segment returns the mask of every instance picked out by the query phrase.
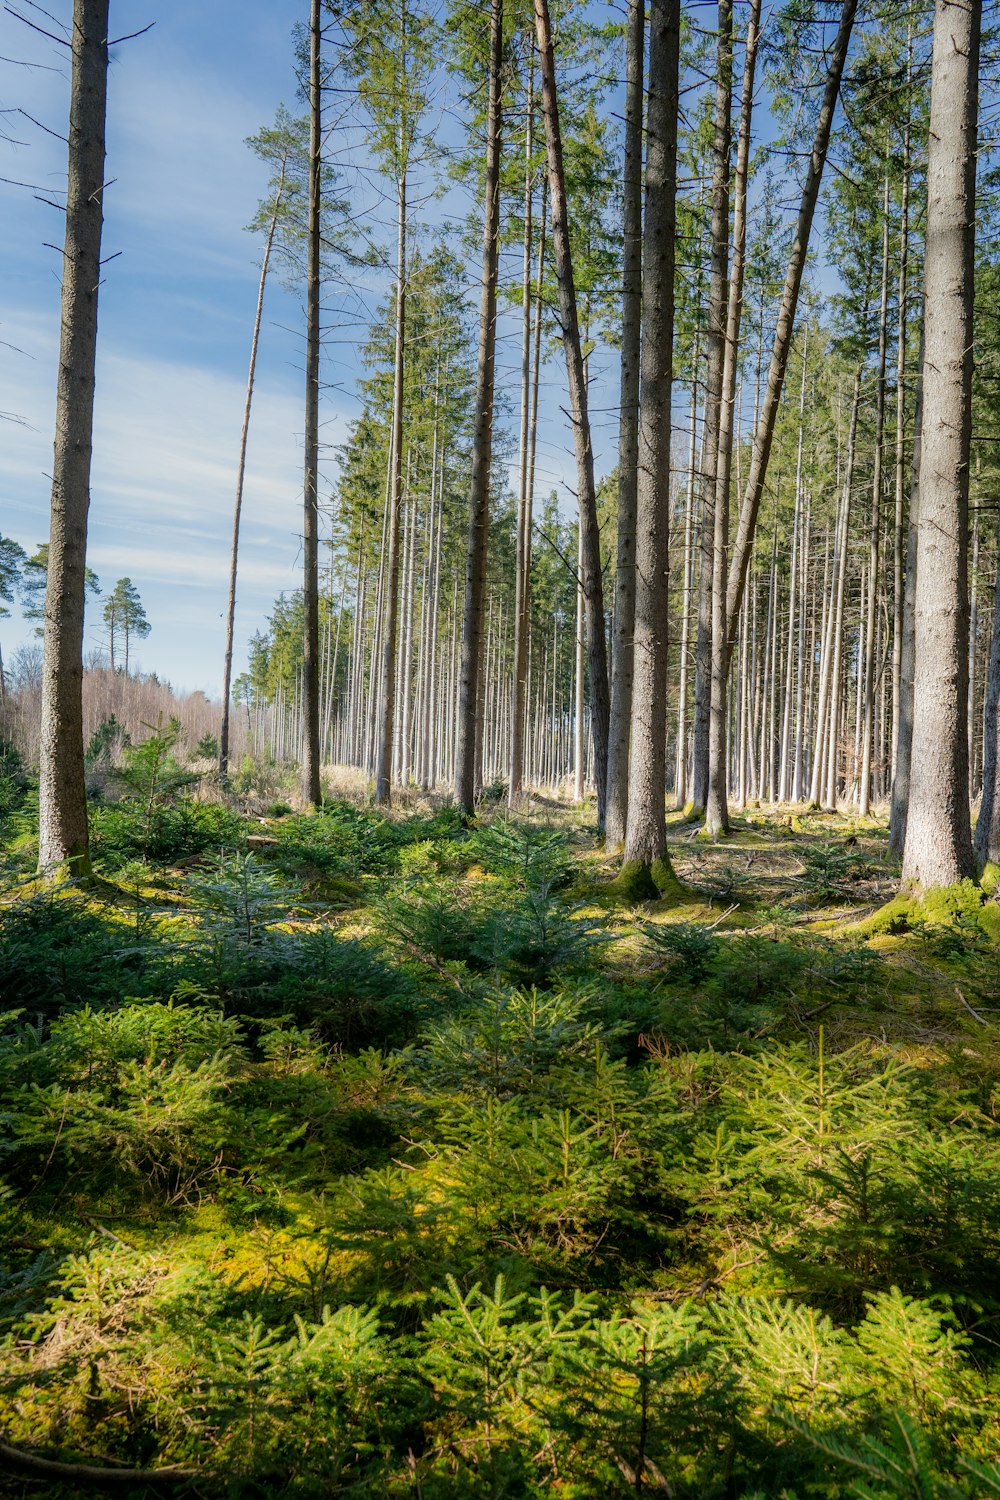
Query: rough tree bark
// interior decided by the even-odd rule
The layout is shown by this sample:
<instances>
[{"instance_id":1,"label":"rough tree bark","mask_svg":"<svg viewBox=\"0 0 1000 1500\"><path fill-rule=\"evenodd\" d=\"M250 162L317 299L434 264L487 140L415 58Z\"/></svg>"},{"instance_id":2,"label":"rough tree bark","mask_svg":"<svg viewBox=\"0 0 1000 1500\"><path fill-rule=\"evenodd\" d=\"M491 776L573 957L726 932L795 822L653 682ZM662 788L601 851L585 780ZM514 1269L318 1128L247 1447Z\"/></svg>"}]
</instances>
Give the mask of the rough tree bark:
<instances>
[{"instance_id":1,"label":"rough tree bark","mask_svg":"<svg viewBox=\"0 0 1000 1500\"><path fill-rule=\"evenodd\" d=\"M904 549L903 538L906 473L905 446L906 389L905 384L908 323L909 255L909 207L911 164L911 126L907 119L903 137L897 300L895 478L893 546L893 609L891 719L891 778L894 785L901 707L901 684L904 605ZM912 80L912 31L908 26L907 47L907 84Z\"/></svg>"},{"instance_id":2,"label":"rough tree bark","mask_svg":"<svg viewBox=\"0 0 1000 1500\"><path fill-rule=\"evenodd\" d=\"M591 722L599 833L604 831L606 809L609 718L610 710L600 542L585 365L579 328L571 251L551 26L547 0L535 0L534 9L542 85L542 105L545 124L552 225L552 238L577 468L577 494L581 533L582 581L584 593Z\"/></svg>"},{"instance_id":3,"label":"rough tree bark","mask_svg":"<svg viewBox=\"0 0 1000 1500\"><path fill-rule=\"evenodd\" d=\"M386 548L387 566L385 609L382 644L382 699L379 718L379 743L377 755L375 801L384 805L390 801L396 702L397 636L399 599L400 545L403 493L403 414L405 357L407 180L404 169L397 185L397 234L393 398L392 414L390 483Z\"/></svg>"},{"instance_id":4,"label":"rough tree bark","mask_svg":"<svg viewBox=\"0 0 1000 1500\"><path fill-rule=\"evenodd\" d=\"M307 313L306 398L304 445L303 577L303 633L302 696L303 732L302 765L302 795L307 804L315 807L321 801L320 764L319 595L318 542L319 520L319 407L321 195L321 89L320 66L321 35L320 0L311 0L309 39L310 50L309 95L310 129L309 186L307 241Z\"/></svg>"},{"instance_id":5,"label":"rough tree bark","mask_svg":"<svg viewBox=\"0 0 1000 1500\"><path fill-rule=\"evenodd\" d=\"M699 625L697 638L692 782L694 808L707 810L709 798L710 725L716 569L721 530L728 532L728 518L717 516L717 487L727 328L731 153L732 59L732 0L719 0L710 233L710 277L707 310L705 422L701 482L703 496L700 543L699 598ZM718 796L708 816L709 827L723 833L729 823L724 807L720 810Z\"/></svg>"},{"instance_id":6,"label":"rough tree bark","mask_svg":"<svg viewBox=\"0 0 1000 1500\"><path fill-rule=\"evenodd\" d=\"M863 701L864 713L858 808L860 817L867 817L870 813L873 745L875 733L876 627L880 556L883 455L885 428L889 259L889 179L886 175L883 196L883 233L876 392L876 413L874 443L874 460L869 535L868 585L863 662Z\"/></svg>"},{"instance_id":7,"label":"rough tree bark","mask_svg":"<svg viewBox=\"0 0 1000 1500\"><path fill-rule=\"evenodd\" d=\"M490 58L486 153L483 273L470 490L470 502L460 674L457 705L455 751L455 798L460 809L470 817L475 811L476 752L481 732L479 683L481 668L489 515L489 493L493 420L499 232L499 189L502 123L501 104L501 77L503 46L503 0L491 0Z\"/></svg>"},{"instance_id":8,"label":"rough tree bark","mask_svg":"<svg viewBox=\"0 0 1000 1500\"><path fill-rule=\"evenodd\" d=\"M532 51L529 69L525 140L524 219L522 286L521 398L515 582L515 604L512 683L510 771L508 791L508 805L514 807L521 795L523 782L524 732L531 605L530 573L532 504L528 484L529 426L530 420L533 205L534 183L533 160L533 132L535 59Z\"/></svg>"},{"instance_id":9,"label":"rough tree bark","mask_svg":"<svg viewBox=\"0 0 1000 1500\"><path fill-rule=\"evenodd\" d=\"M63 870L75 878L88 879L90 874L84 758L82 699L86 550L92 443L103 204L108 56L108 0L74 0L66 216L61 307L61 323L43 651L39 801L39 868L44 872Z\"/></svg>"},{"instance_id":10,"label":"rough tree bark","mask_svg":"<svg viewBox=\"0 0 1000 1500\"><path fill-rule=\"evenodd\" d=\"M890 811L889 838L890 851L901 860L905 842L913 730L914 634L914 614L916 583L917 539L920 497L921 441L923 421L923 325L922 321L918 364L919 374L915 401L909 511L900 616L900 674L897 721L895 727L893 776Z\"/></svg>"},{"instance_id":11,"label":"rough tree bark","mask_svg":"<svg viewBox=\"0 0 1000 1500\"><path fill-rule=\"evenodd\" d=\"M670 451L674 305L679 31L679 0L653 0L651 7L644 235L643 300L637 524L633 708L628 812L622 877L637 895L654 893L667 887L672 875L666 848L665 795L668 589L669 585Z\"/></svg>"},{"instance_id":12,"label":"rough tree bark","mask_svg":"<svg viewBox=\"0 0 1000 1500\"><path fill-rule=\"evenodd\" d=\"M981 804L975 830L974 849L977 865L981 872L988 864L1000 865L1000 798L997 785L1000 760L1000 566L996 581L990 655L987 672L984 718L983 784Z\"/></svg>"},{"instance_id":13,"label":"rough tree bark","mask_svg":"<svg viewBox=\"0 0 1000 1500\"><path fill-rule=\"evenodd\" d=\"M628 797L628 768L633 677L633 639L635 610L636 514L642 292L642 125L644 72L645 0L629 0L627 31L623 207L622 336L620 394L617 552L613 625L606 823L606 843L615 848L624 840Z\"/></svg>"},{"instance_id":14,"label":"rough tree bark","mask_svg":"<svg viewBox=\"0 0 1000 1500\"><path fill-rule=\"evenodd\" d=\"M973 327L976 167L981 0L937 0L935 8L928 159L923 388L924 403L914 606L913 733L908 806L902 872L904 881L923 888L947 886L975 873L969 810L968 736L966 723L968 684L968 513Z\"/></svg>"}]
</instances>

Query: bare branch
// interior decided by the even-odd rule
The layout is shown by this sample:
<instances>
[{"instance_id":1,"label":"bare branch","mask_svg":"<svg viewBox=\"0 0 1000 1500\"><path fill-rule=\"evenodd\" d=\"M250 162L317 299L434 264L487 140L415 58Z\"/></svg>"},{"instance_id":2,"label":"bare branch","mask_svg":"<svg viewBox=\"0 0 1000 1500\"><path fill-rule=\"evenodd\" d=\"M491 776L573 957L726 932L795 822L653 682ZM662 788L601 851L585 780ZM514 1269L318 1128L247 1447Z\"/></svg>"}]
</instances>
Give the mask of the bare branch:
<instances>
[{"instance_id":1,"label":"bare branch","mask_svg":"<svg viewBox=\"0 0 1000 1500\"><path fill-rule=\"evenodd\" d=\"M0 182L29 189L35 192L58 191L65 191L61 189L51 188L45 188L39 185L26 182L19 180L0 177Z\"/></svg>"},{"instance_id":2,"label":"bare branch","mask_svg":"<svg viewBox=\"0 0 1000 1500\"><path fill-rule=\"evenodd\" d=\"M9 5L5 5L4 10L33 30L71 51L71 44L64 38L58 36L38 26Z\"/></svg>"},{"instance_id":3,"label":"bare branch","mask_svg":"<svg viewBox=\"0 0 1000 1500\"><path fill-rule=\"evenodd\" d=\"M156 22L153 21L139 31L119 37L113 40L109 40L107 44L109 48L146 34L155 26Z\"/></svg>"},{"instance_id":4,"label":"bare branch","mask_svg":"<svg viewBox=\"0 0 1000 1500\"><path fill-rule=\"evenodd\" d=\"M15 111L22 116L38 128L51 135L55 138L65 143L68 143L67 137L45 125L22 108L19 108Z\"/></svg>"}]
</instances>

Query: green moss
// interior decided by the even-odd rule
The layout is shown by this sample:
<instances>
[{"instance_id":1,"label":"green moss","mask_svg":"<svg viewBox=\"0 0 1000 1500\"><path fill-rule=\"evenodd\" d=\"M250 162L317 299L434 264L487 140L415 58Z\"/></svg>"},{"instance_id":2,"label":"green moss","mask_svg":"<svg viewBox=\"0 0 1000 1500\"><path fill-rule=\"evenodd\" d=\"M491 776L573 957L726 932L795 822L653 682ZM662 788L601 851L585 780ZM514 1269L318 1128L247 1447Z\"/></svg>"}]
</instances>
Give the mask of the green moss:
<instances>
[{"instance_id":1,"label":"green moss","mask_svg":"<svg viewBox=\"0 0 1000 1500\"><path fill-rule=\"evenodd\" d=\"M981 889L988 895L993 895L1000 886L1000 865L988 860L981 873L980 878Z\"/></svg>"},{"instance_id":2,"label":"green moss","mask_svg":"<svg viewBox=\"0 0 1000 1500\"><path fill-rule=\"evenodd\" d=\"M687 899L685 889L677 877L668 858L654 860L650 869L650 878L655 886L661 901L681 903Z\"/></svg>"},{"instance_id":3,"label":"green moss","mask_svg":"<svg viewBox=\"0 0 1000 1500\"><path fill-rule=\"evenodd\" d=\"M358 904L363 898L363 890L359 884L345 877L328 876L318 884L316 895L320 898L333 903L351 906Z\"/></svg>"},{"instance_id":4,"label":"green moss","mask_svg":"<svg viewBox=\"0 0 1000 1500\"><path fill-rule=\"evenodd\" d=\"M650 866L638 860L624 862L617 877L602 887L602 893L606 899L616 902L620 901L630 904L659 898L660 892Z\"/></svg>"},{"instance_id":5,"label":"green moss","mask_svg":"<svg viewBox=\"0 0 1000 1500\"><path fill-rule=\"evenodd\" d=\"M981 887L969 878L954 886L928 889L918 899L919 908L925 922L934 925L950 926L961 920L978 922L984 899L984 893Z\"/></svg>"},{"instance_id":6,"label":"green moss","mask_svg":"<svg viewBox=\"0 0 1000 1500\"><path fill-rule=\"evenodd\" d=\"M986 914L984 889L971 880L966 879L956 885L912 893L902 892L866 919L849 927L853 937L870 937L882 934L894 935L904 933L919 927L955 927L965 924L978 924L989 937L994 937L994 917Z\"/></svg>"},{"instance_id":7,"label":"green moss","mask_svg":"<svg viewBox=\"0 0 1000 1500\"><path fill-rule=\"evenodd\" d=\"M650 865L636 859L625 862L614 880L590 886L587 891L587 897L604 906L633 905L642 902L656 902L662 904L682 904L690 898L674 872L668 856L654 860Z\"/></svg>"},{"instance_id":8,"label":"green moss","mask_svg":"<svg viewBox=\"0 0 1000 1500\"><path fill-rule=\"evenodd\" d=\"M990 900L985 902L980 911L978 919L980 926L990 940L995 944L1000 945L1000 908L995 901Z\"/></svg>"}]
</instances>

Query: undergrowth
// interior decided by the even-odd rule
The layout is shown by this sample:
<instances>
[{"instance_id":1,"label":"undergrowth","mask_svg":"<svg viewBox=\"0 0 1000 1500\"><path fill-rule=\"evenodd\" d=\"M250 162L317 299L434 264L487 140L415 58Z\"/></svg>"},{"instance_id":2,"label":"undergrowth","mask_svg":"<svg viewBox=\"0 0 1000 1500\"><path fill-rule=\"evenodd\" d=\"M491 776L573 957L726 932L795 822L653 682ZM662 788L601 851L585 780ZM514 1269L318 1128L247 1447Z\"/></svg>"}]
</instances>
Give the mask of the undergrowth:
<instances>
[{"instance_id":1,"label":"undergrowth","mask_svg":"<svg viewBox=\"0 0 1000 1500\"><path fill-rule=\"evenodd\" d=\"M643 1493L693 1497L976 1496L1000 1493L1000 1049L1000 964L982 922L912 919L900 930L822 926L823 901L842 906L886 861L879 834L845 847L831 818L810 847L753 828L710 869L703 849L688 907L584 905L602 861L580 832L498 818L469 830L449 811L400 819L348 804L247 822L227 806L194 801L165 749L135 764L134 786L96 817L97 887L36 890L19 855L33 794L19 767L6 765L0 791L7 888L0 910L0 1233L0 1425L5 1443L63 1461L184 1469L173 1489L208 1496L621 1497ZM69 1497L94 1491L52 1478L44 1493Z\"/></svg>"}]
</instances>

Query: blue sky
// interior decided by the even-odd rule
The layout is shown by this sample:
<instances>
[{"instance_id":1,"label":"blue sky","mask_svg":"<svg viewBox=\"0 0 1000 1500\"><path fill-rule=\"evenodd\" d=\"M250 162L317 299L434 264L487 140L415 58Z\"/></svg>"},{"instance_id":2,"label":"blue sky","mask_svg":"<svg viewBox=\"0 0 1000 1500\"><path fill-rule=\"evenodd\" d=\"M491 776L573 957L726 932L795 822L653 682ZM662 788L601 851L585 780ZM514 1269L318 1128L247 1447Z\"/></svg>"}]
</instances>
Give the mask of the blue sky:
<instances>
[{"instance_id":1,"label":"blue sky","mask_svg":"<svg viewBox=\"0 0 1000 1500\"><path fill-rule=\"evenodd\" d=\"M102 289L89 561L107 589L125 574L138 586L153 629L136 658L180 689L219 693L233 493L261 245L245 231L267 186L267 172L243 143L285 104L296 110L292 27L308 11L304 0L167 0L112 0L112 36L156 23L149 33L112 50L104 252L110 259ZM0 530L31 550L47 536L59 306L61 214L30 190L0 181ZM270 278L257 374L245 493L236 638L236 671L278 594L296 588L300 575L304 315L299 296ZM65 130L68 96L67 52L0 9L0 175L52 191L65 183ZM336 451L358 411L355 383L366 321L386 291L377 278L346 296L335 288L330 297L321 418L327 495L336 479ZM573 458L562 357L553 353L543 380L536 483L539 496L556 487L567 511L575 507ZM614 467L617 432L618 355L600 348L591 361L591 415L598 476ZM332 143L348 166L345 184L376 237L391 244L393 210L376 182L356 130ZM505 315L500 322L497 384L515 406L520 357L519 319ZM425 223L481 212L464 192L452 186L442 203L429 200L417 182L411 194ZM456 138L453 86L428 113L427 129L448 141ZM33 628L16 616L0 622L4 658L33 638ZM86 648L104 647L99 602L89 610ZM508 283L520 284L520 250L512 246L501 274ZM470 310L478 308L478 256L472 254L467 292ZM34 0L11 0L12 7L49 26ZM69 18L72 0L46 0L57 22ZM681 391L674 424L687 423Z\"/></svg>"},{"instance_id":2,"label":"blue sky","mask_svg":"<svg viewBox=\"0 0 1000 1500\"><path fill-rule=\"evenodd\" d=\"M102 293L89 561L107 585L126 573L138 584L153 628L139 661L182 688L216 692L221 676L222 620L236 460L260 248L244 230L266 185L266 173L242 142L285 101L294 106L291 29L299 8L256 0L172 1L158 9L113 3L113 25L125 33L157 19L152 33L115 49L109 89L108 176L116 179L106 196L105 254L122 253L109 264ZM43 246L62 243L61 215L22 189L0 183L0 410L0 527L30 549L46 537L59 303L58 253ZM299 563L302 389L299 301L274 279L269 287L248 458L237 634L240 652L279 591L296 587ZM58 68L54 73L0 63L2 108L25 110L52 130L65 130L68 86L64 50L0 13L0 54ZM45 187L65 182L65 145L19 115L2 116L8 135L26 144L0 147L0 173ZM353 404L347 395L324 402L324 439L333 446L343 440ZM30 632L16 617L3 623L5 656ZM87 647L101 645L99 607L88 624ZM56 15L69 15L69 0L60 0Z\"/></svg>"},{"instance_id":3,"label":"blue sky","mask_svg":"<svg viewBox=\"0 0 1000 1500\"><path fill-rule=\"evenodd\" d=\"M89 561L107 588L126 573L137 584L153 628L138 654L139 664L187 690L219 691L233 487L261 247L244 231L266 186L266 172L243 143L246 136L271 120L279 102L295 107L291 30L305 6L262 0L173 0L161 6L112 2L113 36L156 22L151 33L114 49L109 94L105 254L113 255L102 290ZM0 182L0 515L0 530L31 550L47 536L52 429L59 318L59 256L62 216L25 189ZM248 457L237 624L237 671L251 632L263 622L277 593L297 586L301 559L302 310L298 298L272 278L266 304ZM0 15L0 56L41 65L30 69L0 61L0 121L9 139L0 145L0 174L47 189L65 183L65 144L39 127L64 132L69 88L66 52L3 11ZM322 436L330 449L342 442L357 408L353 392L357 326L330 343ZM539 484L547 488L572 476L570 436L553 390L551 419L540 443ZM32 633L16 614L0 624L5 658ZM88 616L87 650L103 645L99 603ZM498 374L518 364L517 337L507 337ZM69 18L71 0L48 0L58 20ZM45 26L44 16L25 5L24 12Z\"/></svg>"},{"instance_id":4,"label":"blue sky","mask_svg":"<svg viewBox=\"0 0 1000 1500\"><path fill-rule=\"evenodd\" d=\"M183 687L213 691L221 676L222 620L235 465L258 269L256 244L244 230L264 185L264 172L242 141L292 95L289 7L170 0L148 35L115 49L109 89L108 176L117 179L106 195L105 254L122 253L108 264L101 300L90 561L106 586L128 573L140 588L153 628L140 662ZM44 245L62 243L61 216L22 189L0 184L0 411L9 415L0 425L0 529L30 549L46 537L59 304L58 253ZM242 641L280 589L296 585L302 378L298 369L297 302L274 283L269 300L249 456L240 602ZM5 13L0 16L0 54L58 68L53 73L0 64L2 108L23 109L52 130L65 130L68 85L65 52ZM7 134L26 144L2 146L0 173L45 187L65 182L65 146L21 115L4 114ZM132 3L112 5L113 24L123 33L148 23L151 11ZM16 620L4 622L5 655L27 633ZM99 609L86 633L88 648L100 645ZM335 441L344 418L330 410Z\"/></svg>"}]
</instances>

